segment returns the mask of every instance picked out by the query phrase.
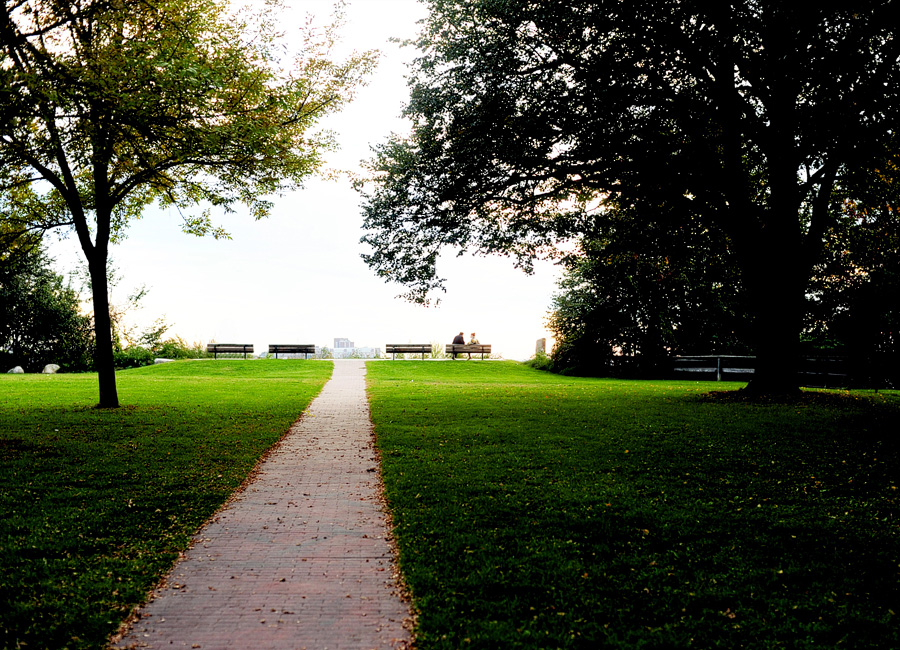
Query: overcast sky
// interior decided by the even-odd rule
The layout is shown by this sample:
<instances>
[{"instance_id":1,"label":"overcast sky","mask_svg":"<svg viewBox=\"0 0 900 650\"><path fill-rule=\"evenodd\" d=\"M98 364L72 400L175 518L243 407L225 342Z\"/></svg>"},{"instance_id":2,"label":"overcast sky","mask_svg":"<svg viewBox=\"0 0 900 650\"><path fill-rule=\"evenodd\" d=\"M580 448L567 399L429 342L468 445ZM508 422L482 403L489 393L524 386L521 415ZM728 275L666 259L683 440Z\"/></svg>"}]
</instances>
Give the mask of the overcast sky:
<instances>
[{"instance_id":1,"label":"overcast sky","mask_svg":"<svg viewBox=\"0 0 900 650\"><path fill-rule=\"evenodd\" d=\"M360 200L347 181L311 181L303 190L277 200L271 218L256 223L244 213L220 215L218 221L233 235L230 241L195 237L181 233L178 214L149 209L144 218L130 225L127 239L113 249L114 263L122 279L111 295L114 303L122 303L133 289L144 284L150 290L132 321L143 326L163 315L173 326L169 333L179 335L188 341L254 343L259 354L271 343L312 343L332 347L334 337L348 338L358 346L383 347L387 343L449 342L456 332L476 333L482 343L491 343L495 352L514 360L533 356L536 339L547 336L545 320L559 270L549 264L539 264L533 277L515 269L509 259L443 255L437 272L449 282L438 307L423 308L396 297L404 288L380 281L362 261ZM353 170L370 155L369 147L392 133L408 130L399 116L407 95L404 75L413 51L388 41L391 37L413 37L425 9L414 0L349 0L343 42L355 49L379 48L384 55L370 83L344 111L326 122L337 133L342 149L329 160L330 167ZM333 3L325 0L287 0L286 24L299 23L308 12L326 18ZM61 270L70 270L79 251L74 237L51 248Z\"/></svg>"}]
</instances>

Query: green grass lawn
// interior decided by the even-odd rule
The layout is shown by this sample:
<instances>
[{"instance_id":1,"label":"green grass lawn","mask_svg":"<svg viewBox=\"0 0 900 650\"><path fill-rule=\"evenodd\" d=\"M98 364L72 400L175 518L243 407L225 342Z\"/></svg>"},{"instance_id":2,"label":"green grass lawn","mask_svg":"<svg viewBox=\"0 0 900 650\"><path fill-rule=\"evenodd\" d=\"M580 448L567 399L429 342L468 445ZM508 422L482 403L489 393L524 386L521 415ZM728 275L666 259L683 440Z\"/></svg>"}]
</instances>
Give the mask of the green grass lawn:
<instances>
[{"instance_id":1,"label":"green grass lawn","mask_svg":"<svg viewBox=\"0 0 900 650\"><path fill-rule=\"evenodd\" d=\"M286 432L331 375L332 363L317 361L218 361L169 363L117 373L120 398L125 407L115 410L98 410L96 375L0 375L0 648L98 648L171 565L192 534L242 482L262 454Z\"/></svg>"},{"instance_id":2,"label":"green grass lawn","mask_svg":"<svg viewBox=\"0 0 900 650\"><path fill-rule=\"evenodd\" d=\"M900 648L900 489L900 400L897 393L861 394L813 393L791 403L749 403L708 393L739 387L735 384L618 381L562 377L539 372L511 362L395 362L368 363L368 380L385 481L405 575L418 613L418 648Z\"/></svg>"}]
</instances>

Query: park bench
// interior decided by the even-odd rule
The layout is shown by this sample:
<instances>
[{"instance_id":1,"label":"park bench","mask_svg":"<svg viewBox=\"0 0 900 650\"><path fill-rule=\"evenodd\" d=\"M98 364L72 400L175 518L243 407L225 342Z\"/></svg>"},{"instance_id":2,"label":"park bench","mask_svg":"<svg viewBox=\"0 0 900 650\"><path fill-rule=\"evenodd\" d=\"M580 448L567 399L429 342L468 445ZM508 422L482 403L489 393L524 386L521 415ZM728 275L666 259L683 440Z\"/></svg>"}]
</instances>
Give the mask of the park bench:
<instances>
[{"instance_id":1,"label":"park bench","mask_svg":"<svg viewBox=\"0 0 900 650\"><path fill-rule=\"evenodd\" d=\"M451 355L468 353L471 358L471 354L481 354L481 358L484 359L485 354L491 355L491 344L446 344L446 353Z\"/></svg>"},{"instance_id":2,"label":"park bench","mask_svg":"<svg viewBox=\"0 0 900 650\"><path fill-rule=\"evenodd\" d=\"M243 354L245 359L246 359L248 353L253 355L254 349L253 344L233 344L211 343L207 345L207 352L214 354L214 359L216 359L218 353L227 354Z\"/></svg>"},{"instance_id":3,"label":"park bench","mask_svg":"<svg viewBox=\"0 0 900 650\"><path fill-rule=\"evenodd\" d=\"M286 354L304 354L307 359L309 354L316 355L316 349L314 344L270 344L268 347L268 354L274 354L277 360L279 353Z\"/></svg>"},{"instance_id":4,"label":"park bench","mask_svg":"<svg viewBox=\"0 0 900 650\"><path fill-rule=\"evenodd\" d=\"M432 350L432 346L429 342L428 344L386 344L385 348L386 354L391 354L393 360L396 354L421 354L424 361L426 354L431 354Z\"/></svg>"}]
</instances>

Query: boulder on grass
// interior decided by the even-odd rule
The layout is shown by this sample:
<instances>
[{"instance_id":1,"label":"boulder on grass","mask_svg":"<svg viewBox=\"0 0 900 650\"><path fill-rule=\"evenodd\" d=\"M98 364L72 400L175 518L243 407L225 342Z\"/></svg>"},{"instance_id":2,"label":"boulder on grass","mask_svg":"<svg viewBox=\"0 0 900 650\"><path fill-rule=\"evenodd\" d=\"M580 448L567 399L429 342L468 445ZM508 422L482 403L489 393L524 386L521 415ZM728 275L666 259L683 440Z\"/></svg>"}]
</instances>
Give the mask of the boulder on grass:
<instances>
[{"instance_id":1,"label":"boulder on grass","mask_svg":"<svg viewBox=\"0 0 900 650\"><path fill-rule=\"evenodd\" d=\"M60 366L56 364L47 364L42 371L42 374L56 374L60 370Z\"/></svg>"},{"instance_id":2,"label":"boulder on grass","mask_svg":"<svg viewBox=\"0 0 900 650\"><path fill-rule=\"evenodd\" d=\"M154 360L154 364L159 364L172 362L174 361L173 359L161 358L155 358Z\"/></svg>"},{"instance_id":3,"label":"boulder on grass","mask_svg":"<svg viewBox=\"0 0 900 650\"><path fill-rule=\"evenodd\" d=\"M21 366L17 366L7 371L7 374L24 374L24 370Z\"/></svg>"}]
</instances>

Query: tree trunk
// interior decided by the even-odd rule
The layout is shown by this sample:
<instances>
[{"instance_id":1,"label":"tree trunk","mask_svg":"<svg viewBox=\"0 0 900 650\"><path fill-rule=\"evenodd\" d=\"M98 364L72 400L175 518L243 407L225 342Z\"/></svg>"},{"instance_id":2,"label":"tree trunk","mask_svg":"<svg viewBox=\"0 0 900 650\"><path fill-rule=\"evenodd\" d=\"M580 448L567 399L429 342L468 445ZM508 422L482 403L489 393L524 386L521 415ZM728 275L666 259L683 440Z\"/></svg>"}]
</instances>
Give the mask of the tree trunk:
<instances>
[{"instance_id":1,"label":"tree trunk","mask_svg":"<svg viewBox=\"0 0 900 650\"><path fill-rule=\"evenodd\" d=\"M99 408L119 408L119 403L116 384L108 290L107 265L106 255L95 249L94 253L88 261L92 287L95 330L95 350L94 357L99 383Z\"/></svg>"},{"instance_id":2,"label":"tree trunk","mask_svg":"<svg viewBox=\"0 0 900 650\"><path fill-rule=\"evenodd\" d=\"M748 393L756 395L781 395L798 393L800 384L798 374L799 337L802 325L803 287L801 268L796 251L787 251L788 246L770 245L768 253L759 252L755 260L745 273L746 286L749 291L750 309L753 316L753 340L757 361L754 377L745 389Z\"/></svg>"}]
</instances>

